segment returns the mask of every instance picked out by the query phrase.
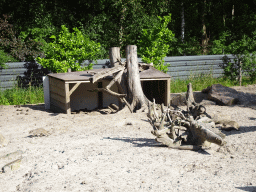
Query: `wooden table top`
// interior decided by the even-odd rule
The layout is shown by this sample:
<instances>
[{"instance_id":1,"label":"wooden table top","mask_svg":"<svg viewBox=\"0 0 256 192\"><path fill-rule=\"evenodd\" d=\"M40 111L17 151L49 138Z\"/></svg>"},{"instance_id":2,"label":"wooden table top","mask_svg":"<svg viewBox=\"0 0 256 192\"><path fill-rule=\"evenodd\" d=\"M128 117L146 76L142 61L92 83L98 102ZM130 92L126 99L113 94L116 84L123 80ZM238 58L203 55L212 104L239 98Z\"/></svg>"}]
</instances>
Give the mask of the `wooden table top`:
<instances>
[{"instance_id":1,"label":"wooden table top","mask_svg":"<svg viewBox=\"0 0 256 192\"><path fill-rule=\"evenodd\" d=\"M82 71L73 72L65 73L51 73L47 75L64 81L90 81L88 80L94 76L92 75L107 69L90 69L92 70ZM151 67L148 69L140 72L140 78L141 80L146 79L167 79L171 78L171 76L160 71L152 67ZM114 78L112 76L111 76L106 77L110 79Z\"/></svg>"}]
</instances>

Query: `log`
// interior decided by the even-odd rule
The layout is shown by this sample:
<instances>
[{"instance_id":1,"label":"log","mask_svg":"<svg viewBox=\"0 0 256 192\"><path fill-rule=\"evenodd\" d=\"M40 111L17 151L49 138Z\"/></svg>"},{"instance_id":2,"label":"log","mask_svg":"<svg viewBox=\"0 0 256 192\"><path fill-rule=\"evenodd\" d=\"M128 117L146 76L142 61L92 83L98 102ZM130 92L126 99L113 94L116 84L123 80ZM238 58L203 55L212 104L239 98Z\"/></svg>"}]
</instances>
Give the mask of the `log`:
<instances>
[{"instance_id":1,"label":"log","mask_svg":"<svg viewBox=\"0 0 256 192\"><path fill-rule=\"evenodd\" d=\"M120 52L120 47L111 47L109 51L110 65L111 67L115 67L118 66L120 61L121 61Z\"/></svg>"}]
</instances>

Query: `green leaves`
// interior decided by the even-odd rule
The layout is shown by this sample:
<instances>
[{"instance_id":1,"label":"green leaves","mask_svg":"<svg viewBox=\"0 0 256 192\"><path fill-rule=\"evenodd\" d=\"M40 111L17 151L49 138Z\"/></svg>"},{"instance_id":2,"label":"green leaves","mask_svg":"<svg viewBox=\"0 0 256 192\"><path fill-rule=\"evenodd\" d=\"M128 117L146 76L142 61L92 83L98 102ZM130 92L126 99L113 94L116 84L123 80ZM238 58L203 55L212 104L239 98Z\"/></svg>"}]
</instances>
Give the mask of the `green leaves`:
<instances>
[{"instance_id":1,"label":"green leaves","mask_svg":"<svg viewBox=\"0 0 256 192\"><path fill-rule=\"evenodd\" d=\"M169 16L159 17L158 16L159 24L149 29L143 29L141 36L141 38L138 43L139 53L142 57L142 60L147 63L153 63L154 67L157 69L162 71L166 73L168 70L168 66L170 65L165 65L164 63L164 59L169 51L170 50L169 46L170 42L174 39L174 35L171 30L168 29L168 25L171 20L171 14L167 15Z\"/></svg>"},{"instance_id":2,"label":"green leaves","mask_svg":"<svg viewBox=\"0 0 256 192\"><path fill-rule=\"evenodd\" d=\"M70 67L72 71L78 71L90 69L92 68L93 64L90 64L86 67L82 67L81 65L84 60L96 60L99 56L101 45L90 40L88 36L84 35L79 29L73 27L73 33L70 33L68 29L62 24L60 33L57 37L53 35L50 37L54 41L48 44L48 51L45 53L46 57L44 58L37 58L37 61L44 67L55 73L67 72Z\"/></svg>"}]
</instances>

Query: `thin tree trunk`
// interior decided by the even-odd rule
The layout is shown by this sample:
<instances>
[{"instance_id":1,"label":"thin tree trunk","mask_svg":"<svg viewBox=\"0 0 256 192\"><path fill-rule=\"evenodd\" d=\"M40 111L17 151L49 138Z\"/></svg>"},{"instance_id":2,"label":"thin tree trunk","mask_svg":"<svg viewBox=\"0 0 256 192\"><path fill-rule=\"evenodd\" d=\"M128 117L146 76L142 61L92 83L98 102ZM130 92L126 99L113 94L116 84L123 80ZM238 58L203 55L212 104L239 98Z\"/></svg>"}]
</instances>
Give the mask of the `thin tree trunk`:
<instances>
[{"instance_id":1,"label":"thin tree trunk","mask_svg":"<svg viewBox=\"0 0 256 192\"><path fill-rule=\"evenodd\" d=\"M184 4L182 0L181 5L181 39L182 43L184 43L185 33L185 23L184 8Z\"/></svg>"},{"instance_id":2,"label":"thin tree trunk","mask_svg":"<svg viewBox=\"0 0 256 192\"><path fill-rule=\"evenodd\" d=\"M206 54L207 51L208 41L206 26L205 21L205 16L206 12L205 8L206 4L206 0L204 0L202 6L202 18L201 16L202 20L202 44L203 54Z\"/></svg>"}]
</instances>

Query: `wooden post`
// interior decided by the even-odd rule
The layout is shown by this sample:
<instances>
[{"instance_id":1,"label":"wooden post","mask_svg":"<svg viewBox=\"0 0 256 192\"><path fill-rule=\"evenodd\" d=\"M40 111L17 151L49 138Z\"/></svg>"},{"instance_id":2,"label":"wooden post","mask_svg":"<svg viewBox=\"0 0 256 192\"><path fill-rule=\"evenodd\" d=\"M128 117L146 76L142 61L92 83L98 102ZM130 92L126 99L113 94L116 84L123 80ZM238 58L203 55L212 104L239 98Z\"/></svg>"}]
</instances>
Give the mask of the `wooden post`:
<instances>
[{"instance_id":1,"label":"wooden post","mask_svg":"<svg viewBox=\"0 0 256 192\"><path fill-rule=\"evenodd\" d=\"M165 101L164 101L166 106L168 106L170 103L170 83L171 79L170 79L166 80L165 97Z\"/></svg>"},{"instance_id":2,"label":"wooden post","mask_svg":"<svg viewBox=\"0 0 256 192\"><path fill-rule=\"evenodd\" d=\"M65 106L66 112L67 114L71 114L70 101L69 85L69 84L70 83L65 83L65 98L66 102L65 100Z\"/></svg>"},{"instance_id":3,"label":"wooden post","mask_svg":"<svg viewBox=\"0 0 256 192\"><path fill-rule=\"evenodd\" d=\"M121 61L120 51L120 47L112 47L111 49L110 47L109 54L109 55L111 67L115 67L119 65L119 61Z\"/></svg>"}]
</instances>

